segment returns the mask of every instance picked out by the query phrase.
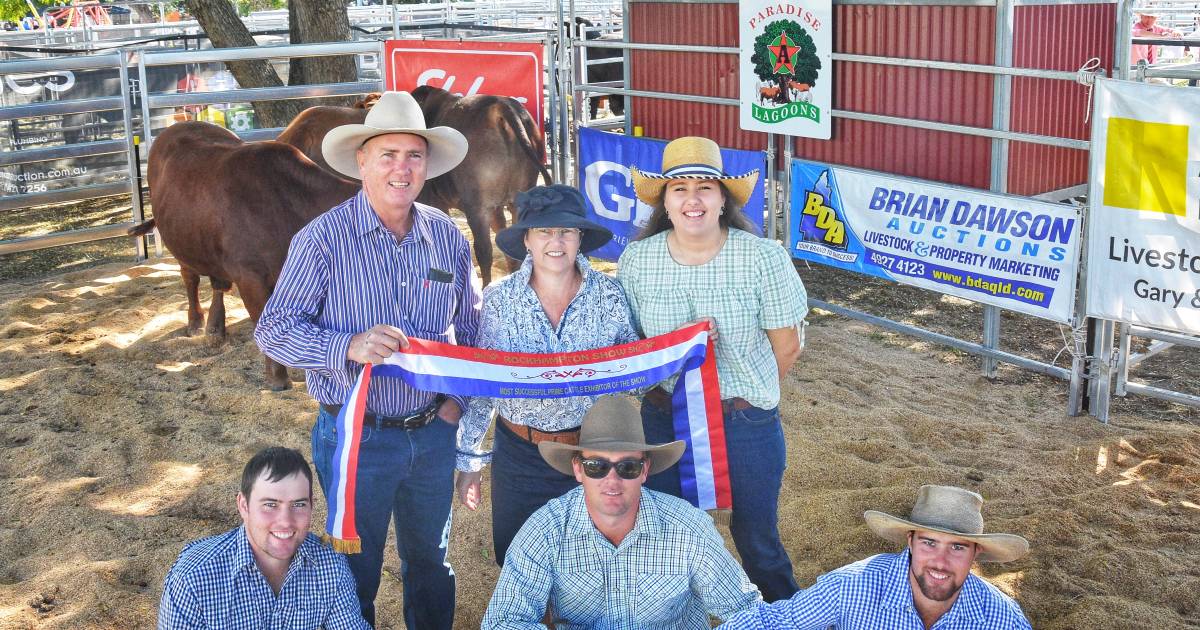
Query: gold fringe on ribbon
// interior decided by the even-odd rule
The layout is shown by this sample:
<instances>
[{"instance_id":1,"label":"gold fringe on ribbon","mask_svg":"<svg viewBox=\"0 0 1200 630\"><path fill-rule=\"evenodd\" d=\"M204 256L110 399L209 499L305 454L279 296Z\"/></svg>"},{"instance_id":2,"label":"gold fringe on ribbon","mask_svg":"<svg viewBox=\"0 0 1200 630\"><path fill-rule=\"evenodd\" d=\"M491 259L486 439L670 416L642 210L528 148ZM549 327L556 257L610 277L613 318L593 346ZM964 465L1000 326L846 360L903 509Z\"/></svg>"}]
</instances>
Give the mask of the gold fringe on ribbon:
<instances>
[{"instance_id":1,"label":"gold fringe on ribbon","mask_svg":"<svg viewBox=\"0 0 1200 630\"><path fill-rule=\"evenodd\" d=\"M732 510L728 509L715 509L709 510L707 512L713 520L715 525L728 527L731 523L732 515Z\"/></svg>"},{"instance_id":2,"label":"gold fringe on ribbon","mask_svg":"<svg viewBox=\"0 0 1200 630\"><path fill-rule=\"evenodd\" d=\"M331 547L334 551L344 554L356 554L361 553L361 539L345 540L334 538L327 533L321 535L322 542Z\"/></svg>"}]
</instances>

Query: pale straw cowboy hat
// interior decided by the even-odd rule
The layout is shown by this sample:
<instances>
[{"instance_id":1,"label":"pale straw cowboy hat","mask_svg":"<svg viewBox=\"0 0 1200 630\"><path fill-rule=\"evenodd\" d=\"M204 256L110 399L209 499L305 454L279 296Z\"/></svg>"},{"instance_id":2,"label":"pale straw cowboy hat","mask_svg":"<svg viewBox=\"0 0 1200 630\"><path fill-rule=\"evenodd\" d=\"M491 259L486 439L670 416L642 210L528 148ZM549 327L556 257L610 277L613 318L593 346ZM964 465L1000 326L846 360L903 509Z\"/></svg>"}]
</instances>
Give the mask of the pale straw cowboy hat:
<instances>
[{"instance_id":1,"label":"pale straw cowboy hat","mask_svg":"<svg viewBox=\"0 0 1200 630\"><path fill-rule=\"evenodd\" d=\"M571 445L557 442L543 441L538 444L538 450L545 461L552 467L569 476L574 476L572 460L576 454L585 450L611 452L625 452L630 451L645 452L650 455L650 474L656 474L676 463L684 453L685 443L680 440L660 445L646 445L640 415L630 402L617 396L601 396L585 415L582 422L578 445Z\"/></svg>"},{"instance_id":2,"label":"pale straw cowboy hat","mask_svg":"<svg viewBox=\"0 0 1200 630\"><path fill-rule=\"evenodd\" d=\"M683 137L672 141L665 146L662 161L662 173L648 173L640 171L635 165L632 170L632 178L635 191L639 199L650 206L660 205L665 187L669 181L677 179L717 180L727 189L732 202L738 207L744 206L752 194L759 175L758 168L742 175L725 174L719 146L712 140L701 137Z\"/></svg>"},{"instance_id":3,"label":"pale straw cowboy hat","mask_svg":"<svg viewBox=\"0 0 1200 630\"><path fill-rule=\"evenodd\" d=\"M427 178L437 177L451 170L465 158L468 146L466 138L456 129L443 126L427 128L421 107L408 92L387 91L367 113L364 123L341 125L327 132L321 144L322 155L331 168L340 173L356 179L361 179L356 157L357 150L366 142L376 136L395 133L406 133L424 137L428 144L427 167Z\"/></svg>"},{"instance_id":4,"label":"pale straw cowboy hat","mask_svg":"<svg viewBox=\"0 0 1200 630\"><path fill-rule=\"evenodd\" d=\"M969 540L977 544L979 551L976 559L980 561L1007 562L1018 559L1028 554L1030 545L1024 537L1001 533L983 534L984 525L981 513L983 499L979 494L960 488L950 486L922 485L919 490L917 499L908 520L877 511L865 511L864 517L869 528L880 537L899 544L906 544L908 532L915 530L926 530L948 534Z\"/></svg>"}]
</instances>

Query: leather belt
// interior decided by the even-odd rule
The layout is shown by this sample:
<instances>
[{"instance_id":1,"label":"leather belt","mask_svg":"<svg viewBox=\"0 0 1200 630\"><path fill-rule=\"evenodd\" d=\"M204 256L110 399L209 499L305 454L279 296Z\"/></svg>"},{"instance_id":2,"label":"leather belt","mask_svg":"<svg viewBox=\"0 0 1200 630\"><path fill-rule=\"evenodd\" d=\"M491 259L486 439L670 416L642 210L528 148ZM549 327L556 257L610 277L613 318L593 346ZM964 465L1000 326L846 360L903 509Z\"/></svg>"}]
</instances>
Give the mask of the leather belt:
<instances>
[{"instance_id":1,"label":"leather belt","mask_svg":"<svg viewBox=\"0 0 1200 630\"><path fill-rule=\"evenodd\" d=\"M402 428L406 430L413 430L425 427L437 418L437 412L441 404L446 398L442 395L438 395L429 405L405 415L395 416L382 416L368 411L364 416L364 424L370 424L378 428ZM343 405L336 405L320 404L321 409L335 418L340 411Z\"/></svg>"},{"instance_id":2,"label":"leather belt","mask_svg":"<svg viewBox=\"0 0 1200 630\"><path fill-rule=\"evenodd\" d=\"M673 414L673 406L671 394L660 387L655 387L647 392L644 396L645 402L649 403L658 409L668 414ZM740 396L721 400L723 414L727 414L736 410L744 410L753 406Z\"/></svg>"},{"instance_id":3,"label":"leather belt","mask_svg":"<svg viewBox=\"0 0 1200 630\"><path fill-rule=\"evenodd\" d=\"M545 432L523 425L516 424L501 416L496 416L501 424L518 437L535 445L544 441L556 442L571 445L577 445L579 441L579 428L556 432Z\"/></svg>"}]
</instances>

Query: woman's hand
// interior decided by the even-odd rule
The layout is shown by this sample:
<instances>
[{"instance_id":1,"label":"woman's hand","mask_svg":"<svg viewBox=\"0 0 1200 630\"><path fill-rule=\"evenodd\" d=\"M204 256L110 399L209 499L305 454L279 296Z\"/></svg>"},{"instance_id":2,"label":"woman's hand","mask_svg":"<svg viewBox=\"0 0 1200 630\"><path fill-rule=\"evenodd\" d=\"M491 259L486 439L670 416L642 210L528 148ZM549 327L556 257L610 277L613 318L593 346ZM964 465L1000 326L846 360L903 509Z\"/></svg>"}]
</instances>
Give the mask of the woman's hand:
<instances>
[{"instance_id":1,"label":"woman's hand","mask_svg":"<svg viewBox=\"0 0 1200 630\"><path fill-rule=\"evenodd\" d=\"M710 324L709 337L715 343L718 337L717 324L716 319L710 316L705 316L692 321L690 321L678 327L676 331L703 322L707 322Z\"/></svg>"},{"instance_id":2,"label":"woman's hand","mask_svg":"<svg viewBox=\"0 0 1200 630\"><path fill-rule=\"evenodd\" d=\"M455 483L457 494L462 505L474 511L478 508L481 498L481 483L482 471L470 472L458 471Z\"/></svg>"}]
</instances>

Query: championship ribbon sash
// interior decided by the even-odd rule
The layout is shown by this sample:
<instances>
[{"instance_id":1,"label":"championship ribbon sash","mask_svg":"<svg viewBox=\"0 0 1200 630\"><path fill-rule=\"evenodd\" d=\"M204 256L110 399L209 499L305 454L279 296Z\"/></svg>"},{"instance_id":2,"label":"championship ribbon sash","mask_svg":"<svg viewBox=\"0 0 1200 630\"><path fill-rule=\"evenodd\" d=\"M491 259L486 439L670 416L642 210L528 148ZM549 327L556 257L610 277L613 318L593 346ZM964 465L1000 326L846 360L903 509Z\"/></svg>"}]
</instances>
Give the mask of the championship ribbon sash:
<instances>
[{"instance_id":1,"label":"championship ribbon sash","mask_svg":"<svg viewBox=\"0 0 1200 630\"><path fill-rule=\"evenodd\" d=\"M601 395L647 387L680 372L673 394L673 417L675 436L687 444L679 466L684 498L701 509L727 511L732 509L721 401L709 322L701 322L673 332L631 343L579 352L548 354L500 352L411 338L409 348L390 357L382 364L364 366L336 420L338 428L325 539L340 553L359 553L360 543L354 523L354 497L358 449L371 377L396 376L416 390L498 398L552 398Z\"/></svg>"}]
</instances>

